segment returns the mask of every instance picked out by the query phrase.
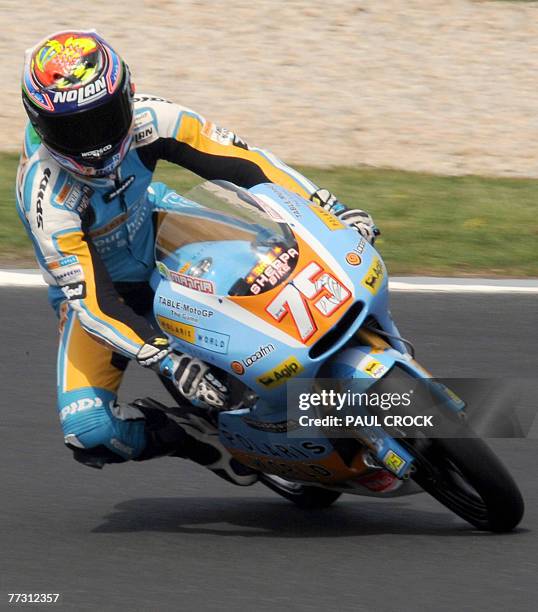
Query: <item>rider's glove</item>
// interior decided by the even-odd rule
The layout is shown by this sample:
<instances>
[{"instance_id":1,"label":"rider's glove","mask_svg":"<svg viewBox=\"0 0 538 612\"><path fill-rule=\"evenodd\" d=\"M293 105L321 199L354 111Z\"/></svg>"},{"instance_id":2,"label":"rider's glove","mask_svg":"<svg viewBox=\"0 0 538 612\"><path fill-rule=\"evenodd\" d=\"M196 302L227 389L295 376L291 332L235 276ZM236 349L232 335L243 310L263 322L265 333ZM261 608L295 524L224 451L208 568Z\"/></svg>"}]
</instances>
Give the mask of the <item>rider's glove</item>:
<instances>
[{"instance_id":1,"label":"rider's glove","mask_svg":"<svg viewBox=\"0 0 538 612\"><path fill-rule=\"evenodd\" d=\"M348 209L345 205L338 201L336 197L326 189L320 189L310 196L310 200L317 204L338 218L344 223L357 231L372 245L376 238L380 233L371 216L365 211L358 209Z\"/></svg>"},{"instance_id":2,"label":"rider's glove","mask_svg":"<svg viewBox=\"0 0 538 612\"><path fill-rule=\"evenodd\" d=\"M160 373L172 380L179 391L187 400L201 402L213 408L225 409L229 402L229 389L211 371L210 367L199 359L182 354L171 353L164 358L159 366Z\"/></svg>"},{"instance_id":3,"label":"rider's glove","mask_svg":"<svg viewBox=\"0 0 538 612\"><path fill-rule=\"evenodd\" d=\"M149 367L172 380L181 394L190 401L197 400L215 408L224 409L229 401L229 389L210 371L210 367L202 361L184 354L172 354L168 339L161 336L156 336L146 342L139 351L136 358L138 363L144 367Z\"/></svg>"},{"instance_id":4,"label":"rider's glove","mask_svg":"<svg viewBox=\"0 0 538 612\"><path fill-rule=\"evenodd\" d=\"M158 369L158 365L171 351L168 339L163 336L154 336L145 343L139 351L136 357L137 362L144 367L150 367L154 369Z\"/></svg>"}]
</instances>

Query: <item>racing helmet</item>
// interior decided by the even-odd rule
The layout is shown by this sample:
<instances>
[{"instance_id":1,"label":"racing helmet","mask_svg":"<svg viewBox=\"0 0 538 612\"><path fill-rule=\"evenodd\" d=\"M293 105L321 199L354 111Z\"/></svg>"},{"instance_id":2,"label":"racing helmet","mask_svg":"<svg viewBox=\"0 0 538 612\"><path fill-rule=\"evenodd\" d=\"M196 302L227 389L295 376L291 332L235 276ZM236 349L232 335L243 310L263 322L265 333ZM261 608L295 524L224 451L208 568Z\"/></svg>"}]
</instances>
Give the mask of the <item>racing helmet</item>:
<instances>
[{"instance_id":1,"label":"racing helmet","mask_svg":"<svg viewBox=\"0 0 538 612\"><path fill-rule=\"evenodd\" d=\"M132 140L131 129L133 122L133 88L128 67L118 54L94 30L86 31L64 31L53 34L26 52L22 81L22 100L31 123L44 145L60 165L71 172L90 177L102 177L111 174L122 161L128 150Z\"/></svg>"}]
</instances>

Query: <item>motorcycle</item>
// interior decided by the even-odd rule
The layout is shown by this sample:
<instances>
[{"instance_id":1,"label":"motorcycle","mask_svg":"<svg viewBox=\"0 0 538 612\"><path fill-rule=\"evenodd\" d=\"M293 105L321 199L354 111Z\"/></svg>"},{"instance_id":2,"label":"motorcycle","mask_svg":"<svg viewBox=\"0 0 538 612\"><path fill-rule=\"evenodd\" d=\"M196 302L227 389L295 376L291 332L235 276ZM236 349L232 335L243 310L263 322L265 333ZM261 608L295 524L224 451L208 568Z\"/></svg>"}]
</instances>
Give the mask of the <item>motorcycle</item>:
<instances>
[{"instance_id":1,"label":"motorcycle","mask_svg":"<svg viewBox=\"0 0 538 612\"><path fill-rule=\"evenodd\" d=\"M275 184L263 184L247 190L225 182L205 182L184 196L170 192L162 202L156 244L156 269L150 282L155 291L154 316L175 349L197 357L226 373L238 408L220 412L217 417L220 441L236 460L259 473L262 483L303 509L328 507L344 493L386 498L426 491L453 512L481 530L500 532L512 530L521 520L524 508L522 497L510 474L482 439L465 434L466 405L452 390L437 381L415 359L411 344L401 337L389 311L388 279L385 264L374 247L324 209ZM289 388L303 381L352 381L371 394L380 384L395 379L413 384L421 382L440 403L451 434L432 438L413 428L350 424L345 429L346 436L338 437L323 427L301 429L295 401L289 409Z\"/></svg>"}]
</instances>

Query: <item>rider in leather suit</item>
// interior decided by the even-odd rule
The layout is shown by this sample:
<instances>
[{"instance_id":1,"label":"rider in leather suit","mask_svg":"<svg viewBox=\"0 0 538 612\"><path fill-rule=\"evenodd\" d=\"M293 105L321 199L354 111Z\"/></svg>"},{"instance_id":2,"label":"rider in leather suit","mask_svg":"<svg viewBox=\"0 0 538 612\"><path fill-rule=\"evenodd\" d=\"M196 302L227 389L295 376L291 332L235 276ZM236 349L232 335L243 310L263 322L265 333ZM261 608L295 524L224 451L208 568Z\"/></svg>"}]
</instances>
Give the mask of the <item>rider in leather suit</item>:
<instances>
[{"instance_id":1,"label":"rider in leather suit","mask_svg":"<svg viewBox=\"0 0 538 612\"><path fill-rule=\"evenodd\" d=\"M256 478L228 456L211 427L201 427L140 401L122 405L116 395L129 360L155 370L175 397L220 410L229 407L229 389L218 371L197 359L171 353L168 341L151 320L153 294L147 282L154 268L153 254L157 213L172 192L166 186L151 182L158 160L166 160L190 170L204 178L227 180L247 189L263 182L274 182L320 204L372 241L377 233L371 217L359 209L348 210L326 190L322 190L268 152L249 145L232 132L218 126L185 107L151 95L135 95L127 65L94 30L55 33L27 52L23 75L23 102L30 120L26 130L17 179L17 210L33 243L40 268L49 286L49 297L60 318L60 340L58 358L58 410L66 445L74 451L75 459L97 468L106 463L145 459L170 454L193 459L238 484L251 484Z\"/></svg>"}]
</instances>

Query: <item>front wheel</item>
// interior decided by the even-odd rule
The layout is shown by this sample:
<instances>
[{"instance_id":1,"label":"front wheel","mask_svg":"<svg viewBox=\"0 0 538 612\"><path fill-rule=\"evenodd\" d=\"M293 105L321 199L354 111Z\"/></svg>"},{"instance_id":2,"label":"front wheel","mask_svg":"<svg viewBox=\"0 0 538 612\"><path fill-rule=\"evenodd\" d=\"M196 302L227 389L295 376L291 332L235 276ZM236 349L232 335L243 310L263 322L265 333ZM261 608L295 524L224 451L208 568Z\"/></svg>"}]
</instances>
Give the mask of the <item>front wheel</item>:
<instances>
[{"instance_id":1,"label":"front wheel","mask_svg":"<svg viewBox=\"0 0 538 612\"><path fill-rule=\"evenodd\" d=\"M412 477L421 487L448 508L479 529L497 532L507 532L515 528L521 520L524 512L524 503L518 487L504 466L482 439L466 437L461 438L433 439L418 441L406 445L416 459L416 470Z\"/></svg>"},{"instance_id":2,"label":"front wheel","mask_svg":"<svg viewBox=\"0 0 538 612\"><path fill-rule=\"evenodd\" d=\"M278 476L266 474L262 474L259 481L278 494L292 502L299 507L303 509L310 510L327 508L339 498L341 493L313 486L307 486L286 480Z\"/></svg>"}]
</instances>

